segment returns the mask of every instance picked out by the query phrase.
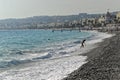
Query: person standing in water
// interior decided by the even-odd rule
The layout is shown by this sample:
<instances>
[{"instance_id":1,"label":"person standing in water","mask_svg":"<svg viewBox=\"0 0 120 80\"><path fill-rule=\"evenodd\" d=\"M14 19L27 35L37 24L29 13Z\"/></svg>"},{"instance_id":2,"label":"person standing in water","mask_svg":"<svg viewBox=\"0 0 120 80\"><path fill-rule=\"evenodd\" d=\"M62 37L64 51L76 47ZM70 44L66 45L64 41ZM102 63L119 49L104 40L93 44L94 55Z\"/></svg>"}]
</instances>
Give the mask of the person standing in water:
<instances>
[{"instance_id":1,"label":"person standing in water","mask_svg":"<svg viewBox=\"0 0 120 80\"><path fill-rule=\"evenodd\" d=\"M82 39L81 46L82 47L86 46L85 45L85 43L86 39L84 39L83 41Z\"/></svg>"}]
</instances>

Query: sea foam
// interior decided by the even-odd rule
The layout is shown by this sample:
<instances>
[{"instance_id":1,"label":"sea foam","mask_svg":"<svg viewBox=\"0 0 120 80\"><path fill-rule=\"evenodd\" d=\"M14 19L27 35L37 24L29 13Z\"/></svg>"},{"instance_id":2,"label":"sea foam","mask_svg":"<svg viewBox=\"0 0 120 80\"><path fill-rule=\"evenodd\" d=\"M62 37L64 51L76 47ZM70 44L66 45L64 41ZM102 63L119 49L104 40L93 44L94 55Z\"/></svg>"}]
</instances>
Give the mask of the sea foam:
<instances>
[{"instance_id":1,"label":"sea foam","mask_svg":"<svg viewBox=\"0 0 120 80\"><path fill-rule=\"evenodd\" d=\"M81 66L86 63L87 56L85 56L79 55L85 53L89 51L94 48L95 48L94 44L98 42L100 42L105 38L111 37L113 35L103 33L95 32L93 32L95 35L94 39L90 39L89 41L86 41L86 46L84 48L80 48L80 44L77 43L76 45L68 47L65 47L61 49L53 50L53 52L48 52L40 55L36 55L39 56L40 57L35 57L37 56L33 54L34 55L33 60L36 59L34 60L38 59L36 60L38 61L32 62L28 64L21 65L15 68L12 68L8 70L1 72L0 76L0 80L60 80L65 77L73 71L77 69Z\"/></svg>"}]
</instances>

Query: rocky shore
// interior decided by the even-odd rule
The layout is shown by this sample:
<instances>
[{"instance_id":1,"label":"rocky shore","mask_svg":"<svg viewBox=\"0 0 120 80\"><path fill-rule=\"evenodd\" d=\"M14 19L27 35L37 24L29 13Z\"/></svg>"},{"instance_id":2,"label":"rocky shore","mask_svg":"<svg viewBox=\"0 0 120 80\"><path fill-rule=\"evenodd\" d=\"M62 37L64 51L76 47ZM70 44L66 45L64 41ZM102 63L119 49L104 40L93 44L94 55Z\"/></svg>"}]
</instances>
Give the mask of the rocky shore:
<instances>
[{"instance_id":1,"label":"rocky shore","mask_svg":"<svg viewBox=\"0 0 120 80\"><path fill-rule=\"evenodd\" d=\"M68 77L67 77L62 80L120 80L120 32L117 32L116 35L110 38L106 39L102 42L98 44L98 47L89 52L83 55L88 56L88 60L87 60L88 62L81 67L70 74L69 73Z\"/></svg>"}]
</instances>

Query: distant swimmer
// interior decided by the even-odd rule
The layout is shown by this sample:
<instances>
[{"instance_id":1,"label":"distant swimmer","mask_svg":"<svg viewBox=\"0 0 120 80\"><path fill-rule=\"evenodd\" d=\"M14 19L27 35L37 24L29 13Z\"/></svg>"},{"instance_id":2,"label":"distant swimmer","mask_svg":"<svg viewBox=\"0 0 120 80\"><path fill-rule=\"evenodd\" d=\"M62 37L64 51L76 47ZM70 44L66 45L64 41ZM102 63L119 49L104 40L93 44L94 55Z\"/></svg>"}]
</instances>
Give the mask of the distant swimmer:
<instances>
[{"instance_id":1,"label":"distant swimmer","mask_svg":"<svg viewBox=\"0 0 120 80\"><path fill-rule=\"evenodd\" d=\"M84 39L81 43L81 47L84 47L85 45L85 43L86 39Z\"/></svg>"},{"instance_id":2,"label":"distant swimmer","mask_svg":"<svg viewBox=\"0 0 120 80\"><path fill-rule=\"evenodd\" d=\"M54 30L51 31L54 32Z\"/></svg>"}]
</instances>

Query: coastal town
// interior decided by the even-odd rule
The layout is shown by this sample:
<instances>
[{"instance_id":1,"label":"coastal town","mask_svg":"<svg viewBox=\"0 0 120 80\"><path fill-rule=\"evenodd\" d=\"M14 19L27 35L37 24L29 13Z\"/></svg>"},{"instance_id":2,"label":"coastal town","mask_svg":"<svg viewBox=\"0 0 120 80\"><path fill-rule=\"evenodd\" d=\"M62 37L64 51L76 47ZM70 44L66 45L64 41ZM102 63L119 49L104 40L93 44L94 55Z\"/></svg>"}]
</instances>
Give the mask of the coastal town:
<instances>
[{"instance_id":1,"label":"coastal town","mask_svg":"<svg viewBox=\"0 0 120 80\"><path fill-rule=\"evenodd\" d=\"M57 30L55 29L63 30L67 29L68 30L72 30L77 29L81 30L85 29L89 30L94 29L102 29L107 30L109 27L109 30L112 30L117 29L118 31L120 24L120 11L112 12L109 11L109 9L105 12L107 13L99 14L93 14L83 13L79 13L79 15L75 15L61 16L37 16L31 17L20 19L10 19L0 20L0 29L48 29Z\"/></svg>"},{"instance_id":2,"label":"coastal town","mask_svg":"<svg viewBox=\"0 0 120 80\"><path fill-rule=\"evenodd\" d=\"M120 27L120 12L112 13L111 14L108 10L106 13L107 14L102 14L96 17L88 18L82 18L79 20L75 20L71 22L66 22L62 23L56 22L58 23L54 23L53 28L61 28L59 29L65 28L69 28L82 30L86 29L84 30L94 30L92 29L97 30L95 29L99 30L104 29L105 31L108 30L119 30L120 29L119 25ZM85 15L83 17L88 14L82 13L78 15Z\"/></svg>"}]
</instances>

